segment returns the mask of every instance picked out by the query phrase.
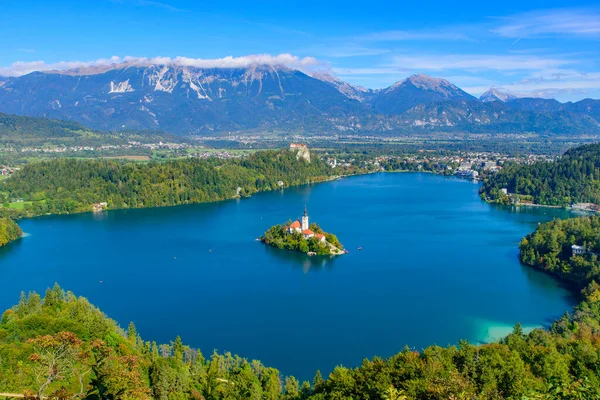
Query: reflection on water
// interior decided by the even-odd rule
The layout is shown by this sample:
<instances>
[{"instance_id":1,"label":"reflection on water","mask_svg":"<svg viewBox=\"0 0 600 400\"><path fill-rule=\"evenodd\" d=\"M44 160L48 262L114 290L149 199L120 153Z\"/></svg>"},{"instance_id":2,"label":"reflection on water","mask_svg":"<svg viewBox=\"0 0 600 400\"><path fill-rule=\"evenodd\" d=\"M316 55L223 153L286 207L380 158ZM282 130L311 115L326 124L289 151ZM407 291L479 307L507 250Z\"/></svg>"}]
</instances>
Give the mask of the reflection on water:
<instances>
[{"instance_id":1,"label":"reflection on water","mask_svg":"<svg viewBox=\"0 0 600 400\"><path fill-rule=\"evenodd\" d=\"M24 233L22 237L12 242L11 242L4 246L0 246L0 266L2 265L1 261L5 255L16 252L22 247L23 243L23 241L31 234L26 234Z\"/></svg>"},{"instance_id":2,"label":"reflection on water","mask_svg":"<svg viewBox=\"0 0 600 400\"><path fill-rule=\"evenodd\" d=\"M299 268L305 273L312 272L316 272L323 269L333 269L336 259L344 256L321 256L317 255L313 256L308 256L307 254L279 249L260 243L264 247L266 252L280 263L286 267Z\"/></svg>"}]
</instances>

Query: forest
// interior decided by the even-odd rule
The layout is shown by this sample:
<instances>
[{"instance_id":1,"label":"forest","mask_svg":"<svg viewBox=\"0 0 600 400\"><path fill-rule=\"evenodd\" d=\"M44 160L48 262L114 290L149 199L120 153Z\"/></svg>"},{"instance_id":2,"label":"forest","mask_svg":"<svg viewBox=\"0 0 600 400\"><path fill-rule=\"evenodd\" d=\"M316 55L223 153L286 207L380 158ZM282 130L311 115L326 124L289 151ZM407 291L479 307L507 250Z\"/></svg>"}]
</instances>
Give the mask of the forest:
<instances>
[{"instance_id":1,"label":"forest","mask_svg":"<svg viewBox=\"0 0 600 400\"><path fill-rule=\"evenodd\" d=\"M22 232L20 228L12 219L8 218L0 218L0 247L1 247L21 237L22 236Z\"/></svg>"},{"instance_id":2,"label":"forest","mask_svg":"<svg viewBox=\"0 0 600 400\"><path fill-rule=\"evenodd\" d=\"M293 400L354 399L408 400L455 399L469 400L598 399L600 394L600 287L595 281L597 274L582 291L583 300L571 314L567 313L547 330L537 329L526 335L518 323L510 335L496 343L476 345L463 341L448 347L430 346L420 352L407 348L388 358L365 359L359 367L336 366L326 378L318 370L311 382L300 382L292 376L283 377L277 369L227 353L206 354L187 345L177 336L171 343L161 344L143 340L132 322L125 331L85 299L55 286L42 297L36 293L22 294L18 304L3 313L0 323L0 388L5 392L33 399L44 397L55 399L158 399L162 400L183 399L270 399Z\"/></svg>"},{"instance_id":3,"label":"forest","mask_svg":"<svg viewBox=\"0 0 600 400\"><path fill-rule=\"evenodd\" d=\"M6 204L0 208L0 216L27 217L49 214L66 214L91 211L93 203L108 202L108 209L155 207L208 202L249 196L257 192L330 179L334 172L326 163L316 157L310 162L298 159L293 151L282 150L256 152L244 158L227 160L211 159L204 160L192 158L163 162L142 163L129 161L60 159L29 164L18 171L9 179L0 182L0 200ZM14 209L7 207L7 202L13 199L23 199L23 209Z\"/></svg>"},{"instance_id":4,"label":"forest","mask_svg":"<svg viewBox=\"0 0 600 400\"><path fill-rule=\"evenodd\" d=\"M574 203L600 203L600 142L581 146L568 150L556 162L537 162L530 164L508 164L504 166L503 170L492 176L485 182L481 190L482 196L488 201L503 204L510 204L511 200L501 189L506 188L510 194L529 196L535 204L559 206L568 206Z\"/></svg>"},{"instance_id":5,"label":"forest","mask_svg":"<svg viewBox=\"0 0 600 400\"><path fill-rule=\"evenodd\" d=\"M260 238L261 241L268 245L281 249L306 253L312 252L318 255L328 255L332 254L331 248L327 243L329 243L338 249L343 251L343 247L336 235L323 231L317 224L313 223L308 228L317 235L324 235L326 243L319 241L316 237L305 239L301 233L288 233L287 228L293 222L289 221L285 224L281 225L276 225L268 229Z\"/></svg>"},{"instance_id":6,"label":"forest","mask_svg":"<svg viewBox=\"0 0 600 400\"><path fill-rule=\"evenodd\" d=\"M556 220L539 225L535 231L523 239L520 245L520 257L523 263L542 269L559 277L580 286L586 285L600 276L600 216L589 216L560 220ZM583 247L581 254L573 254L572 245Z\"/></svg>"}]
</instances>

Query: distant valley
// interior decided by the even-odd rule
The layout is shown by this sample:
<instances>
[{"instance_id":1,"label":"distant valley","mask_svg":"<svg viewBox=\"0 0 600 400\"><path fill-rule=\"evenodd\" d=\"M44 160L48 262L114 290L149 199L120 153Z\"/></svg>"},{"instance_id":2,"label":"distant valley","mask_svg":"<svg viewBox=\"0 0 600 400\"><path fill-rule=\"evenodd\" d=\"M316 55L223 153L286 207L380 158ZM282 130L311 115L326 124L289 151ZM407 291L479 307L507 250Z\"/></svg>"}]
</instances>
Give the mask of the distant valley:
<instances>
[{"instance_id":1,"label":"distant valley","mask_svg":"<svg viewBox=\"0 0 600 400\"><path fill-rule=\"evenodd\" d=\"M351 85L330 75L317 74L310 76L300 71L281 66L256 65L243 68L218 68L212 69L170 65L152 65L146 66L119 64L101 69L35 72L20 77L0 78L0 112L75 121L95 129L115 131L126 130L162 131L178 135L209 135L233 132L284 132L304 134L332 133L337 134L382 135L435 132L457 132L494 134L531 133L550 135L580 135L600 133L600 100L587 99L574 103L561 103L552 99L518 98L493 88L477 99L446 80L422 75L414 75L385 89L373 90Z\"/></svg>"}]
</instances>

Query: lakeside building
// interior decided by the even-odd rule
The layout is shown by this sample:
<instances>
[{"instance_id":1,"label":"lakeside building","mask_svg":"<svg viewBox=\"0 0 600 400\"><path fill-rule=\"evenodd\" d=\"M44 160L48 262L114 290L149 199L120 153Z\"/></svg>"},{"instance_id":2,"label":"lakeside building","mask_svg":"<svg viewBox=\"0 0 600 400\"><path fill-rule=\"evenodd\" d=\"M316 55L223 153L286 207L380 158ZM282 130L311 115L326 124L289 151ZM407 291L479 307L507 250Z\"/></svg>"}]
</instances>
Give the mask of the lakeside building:
<instances>
[{"instance_id":1,"label":"lakeside building","mask_svg":"<svg viewBox=\"0 0 600 400\"><path fill-rule=\"evenodd\" d=\"M573 256L578 255L583 255L587 253L587 249L583 246L575 245L575 244L571 246Z\"/></svg>"},{"instance_id":2,"label":"lakeside building","mask_svg":"<svg viewBox=\"0 0 600 400\"><path fill-rule=\"evenodd\" d=\"M100 212L107 208L108 207L108 203L106 202L99 202L101 203L96 203L92 205L92 211L95 212Z\"/></svg>"},{"instance_id":3,"label":"lakeside building","mask_svg":"<svg viewBox=\"0 0 600 400\"><path fill-rule=\"evenodd\" d=\"M600 257L600 253L594 252L587 248L588 247L577 245L572 245L571 247L573 256L580 255L592 254L597 256Z\"/></svg>"}]
</instances>

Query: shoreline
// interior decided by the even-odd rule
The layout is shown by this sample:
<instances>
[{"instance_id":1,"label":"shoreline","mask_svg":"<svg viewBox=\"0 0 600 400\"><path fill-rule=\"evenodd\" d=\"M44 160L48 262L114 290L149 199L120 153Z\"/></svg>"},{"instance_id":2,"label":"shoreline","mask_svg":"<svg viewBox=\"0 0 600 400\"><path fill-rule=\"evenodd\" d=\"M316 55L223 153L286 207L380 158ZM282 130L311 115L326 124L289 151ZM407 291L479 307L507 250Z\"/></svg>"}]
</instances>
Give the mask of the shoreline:
<instances>
[{"instance_id":1,"label":"shoreline","mask_svg":"<svg viewBox=\"0 0 600 400\"><path fill-rule=\"evenodd\" d=\"M180 206L215 203L232 200L238 200L251 197L256 194L278 190L283 190L289 188L330 182L351 177L375 174L380 173L406 173L425 174L436 175L444 177L455 177L459 179L464 179L453 175L446 175L437 173L433 171L417 171L403 170L383 171L380 170L376 171L369 171L360 173L336 175L328 177L324 179L318 180L267 190L259 190L249 195L241 197L237 194L227 198L197 202L188 202L179 204L145 207L146 206L136 207L108 208L102 210L102 212L122 210L131 210L174 207ZM20 216L14 217L16 221L51 216L59 216L83 214L95 212L91 209L87 210L63 213L50 213L28 216ZM483 201L492 204L486 200Z\"/></svg>"}]
</instances>

